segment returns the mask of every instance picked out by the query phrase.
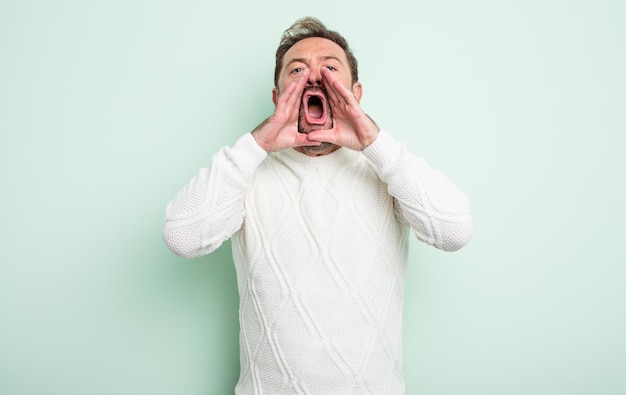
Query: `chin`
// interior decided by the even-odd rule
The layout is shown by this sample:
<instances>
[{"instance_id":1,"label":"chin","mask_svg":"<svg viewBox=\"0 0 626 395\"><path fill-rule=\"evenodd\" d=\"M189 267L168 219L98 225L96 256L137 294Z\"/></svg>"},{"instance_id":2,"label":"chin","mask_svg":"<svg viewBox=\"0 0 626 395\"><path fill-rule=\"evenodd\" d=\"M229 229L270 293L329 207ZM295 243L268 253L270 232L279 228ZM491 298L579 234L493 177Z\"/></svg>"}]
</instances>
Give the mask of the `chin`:
<instances>
[{"instance_id":1,"label":"chin","mask_svg":"<svg viewBox=\"0 0 626 395\"><path fill-rule=\"evenodd\" d=\"M311 146L306 146L295 148L300 152L305 154L309 156L320 156L328 154L334 151L339 148L339 146L328 142L324 142L319 145ZM333 125L332 118L329 118L326 123L322 124L309 124L303 116L300 116L298 123L298 132L301 133L307 134L313 131L318 130L332 129Z\"/></svg>"},{"instance_id":2,"label":"chin","mask_svg":"<svg viewBox=\"0 0 626 395\"><path fill-rule=\"evenodd\" d=\"M308 146L296 147L295 149L300 152L306 155L311 156L321 156L329 154L335 151L341 147L331 143L326 142L316 146Z\"/></svg>"}]
</instances>

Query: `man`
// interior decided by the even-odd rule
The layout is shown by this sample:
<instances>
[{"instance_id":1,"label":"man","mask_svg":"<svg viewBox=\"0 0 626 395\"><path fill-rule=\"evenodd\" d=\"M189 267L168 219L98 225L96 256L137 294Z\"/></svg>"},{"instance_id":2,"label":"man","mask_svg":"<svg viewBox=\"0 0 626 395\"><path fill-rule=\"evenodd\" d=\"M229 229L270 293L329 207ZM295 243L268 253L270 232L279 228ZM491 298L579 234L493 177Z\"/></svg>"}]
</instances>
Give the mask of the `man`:
<instances>
[{"instance_id":1,"label":"man","mask_svg":"<svg viewBox=\"0 0 626 395\"><path fill-rule=\"evenodd\" d=\"M402 367L402 311L405 270L408 254L408 228L421 240L443 250L456 250L468 242L473 229L468 199L440 172L433 170L425 161L411 154L387 132L380 129L359 107L363 87L358 79L357 62L344 39L313 18L303 18L285 31L276 54L274 114L230 147L225 147L213 156L210 168L202 169L167 207L164 240L171 250L184 257L195 257L210 253L231 237L240 297L240 378L235 390L236 394L404 394Z\"/></svg>"}]
</instances>

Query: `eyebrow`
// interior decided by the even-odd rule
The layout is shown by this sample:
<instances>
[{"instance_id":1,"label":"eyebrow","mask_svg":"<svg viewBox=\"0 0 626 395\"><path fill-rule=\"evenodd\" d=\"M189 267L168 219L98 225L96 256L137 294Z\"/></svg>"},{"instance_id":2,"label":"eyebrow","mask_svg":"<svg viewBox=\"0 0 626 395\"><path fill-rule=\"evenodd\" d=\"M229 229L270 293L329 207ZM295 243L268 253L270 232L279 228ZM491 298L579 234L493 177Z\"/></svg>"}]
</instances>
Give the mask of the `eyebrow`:
<instances>
[{"instance_id":1,"label":"eyebrow","mask_svg":"<svg viewBox=\"0 0 626 395\"><path fill-rule=\"evenodd\" d=\"M335 56L331 55L322 55L317 58L323 61L330 60L330 59L338 61L339 63L343 65L343 64L339 58ZM307 64L307 58L294 58L284 65L287 67L291 64L297 62L303 63Z\"/></svg>"}]
</instances>

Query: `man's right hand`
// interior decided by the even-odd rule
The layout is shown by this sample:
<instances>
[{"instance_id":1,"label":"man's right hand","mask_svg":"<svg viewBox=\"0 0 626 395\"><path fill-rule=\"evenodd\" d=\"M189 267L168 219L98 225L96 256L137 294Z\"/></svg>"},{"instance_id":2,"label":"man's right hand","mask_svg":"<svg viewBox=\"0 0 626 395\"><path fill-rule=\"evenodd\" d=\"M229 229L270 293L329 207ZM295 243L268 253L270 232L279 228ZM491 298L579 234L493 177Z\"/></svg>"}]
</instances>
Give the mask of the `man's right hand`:
<instances>
[{"instance_id":1,"label":"man's right hand","mask_svg":"<svg viewBox=\"0 0 626 395\"><path fill-rule=\"evenodd\" d=\"M284 92L278 94L274 113L253 130L252 134L259 146L269 153L279 151L288 148L303 146L313 146L321 144L321 142L307 140L307 134L297 132L299 111L303 92L308 80L309 71L305 70L297 81L292 82Z\"/></svg>"}]
</instances>

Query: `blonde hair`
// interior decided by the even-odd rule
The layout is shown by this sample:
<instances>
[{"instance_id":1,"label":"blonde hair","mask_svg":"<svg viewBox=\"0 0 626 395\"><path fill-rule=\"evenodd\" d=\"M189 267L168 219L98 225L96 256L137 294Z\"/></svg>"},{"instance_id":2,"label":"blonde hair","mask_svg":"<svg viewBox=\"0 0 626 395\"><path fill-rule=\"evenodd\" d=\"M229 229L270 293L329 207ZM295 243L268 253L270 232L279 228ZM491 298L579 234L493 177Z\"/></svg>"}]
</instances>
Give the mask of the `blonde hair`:
<instances>
[{"instance_id":1,"label":"blonde hair","mask_svg":"<svg viewBox=\"0 0 626 395\"><path fill-rule=\"evenodd\" d=\"M353 84L358 82L358 63L348 44L347 40L337 32L327 29L325 25L319 20L313 17L305 17L297 20L294 24L284 31L281 37L280 43L276 51L276 58L274 78L274 83L277 87L280 73L282 69L284 56L289 49L298 42L304 39L314 37L324 38L333 41L343 49L346 55L349 65Z\"/></svg>"}]
</instances>

